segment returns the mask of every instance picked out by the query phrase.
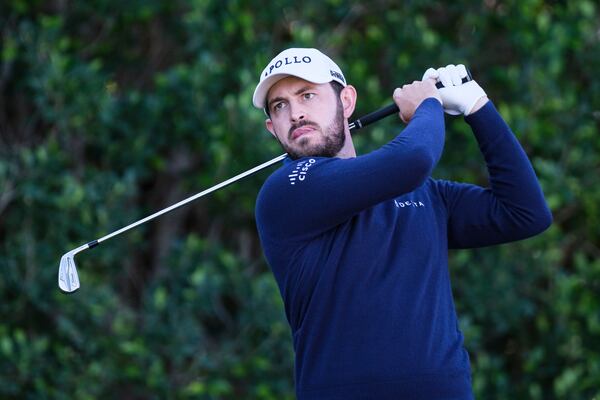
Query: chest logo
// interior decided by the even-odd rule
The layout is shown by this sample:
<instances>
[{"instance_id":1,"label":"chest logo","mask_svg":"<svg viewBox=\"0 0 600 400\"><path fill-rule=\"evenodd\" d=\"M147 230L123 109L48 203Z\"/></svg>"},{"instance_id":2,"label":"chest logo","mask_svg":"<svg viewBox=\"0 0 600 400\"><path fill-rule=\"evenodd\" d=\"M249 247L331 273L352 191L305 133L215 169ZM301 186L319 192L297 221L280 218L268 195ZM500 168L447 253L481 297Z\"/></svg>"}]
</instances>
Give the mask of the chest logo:
<instances>
[{"instance_id":1,"label":"chest logo","mask_svg":"<svg viewBox=\"0 0 600 400\"><path fill-rule=\"evenodd\" d=\"M424 203L420 201L414 201L410 200L406 201L402 201L394 200L395 206L398 208L404 208L409 207L418 208L425 207Z\"/></svg>"}]
</instances>

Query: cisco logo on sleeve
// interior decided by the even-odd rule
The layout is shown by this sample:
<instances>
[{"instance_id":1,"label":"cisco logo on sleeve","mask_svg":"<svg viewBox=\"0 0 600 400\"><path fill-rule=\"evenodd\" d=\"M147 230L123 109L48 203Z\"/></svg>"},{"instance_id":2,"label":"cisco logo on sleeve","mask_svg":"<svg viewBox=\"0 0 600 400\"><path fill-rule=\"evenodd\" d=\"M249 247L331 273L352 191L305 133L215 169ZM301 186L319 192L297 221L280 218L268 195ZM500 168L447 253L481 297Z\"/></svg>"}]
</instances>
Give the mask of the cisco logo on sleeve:
<instances>
[{"instance_id":1,"label":"cisco logo on sleeve","mask_svg":"<svg viewBox=\"0 0 600 400\"><path fill-rule=\"evenodd\" d=\"M295 169L288 175L289 179L291 185L295 185L297 182L301 182L305 180L310 167L312 167L316 162L316 160L311 158L311 159L297 163Z\"/></svg>"}]
</instances>

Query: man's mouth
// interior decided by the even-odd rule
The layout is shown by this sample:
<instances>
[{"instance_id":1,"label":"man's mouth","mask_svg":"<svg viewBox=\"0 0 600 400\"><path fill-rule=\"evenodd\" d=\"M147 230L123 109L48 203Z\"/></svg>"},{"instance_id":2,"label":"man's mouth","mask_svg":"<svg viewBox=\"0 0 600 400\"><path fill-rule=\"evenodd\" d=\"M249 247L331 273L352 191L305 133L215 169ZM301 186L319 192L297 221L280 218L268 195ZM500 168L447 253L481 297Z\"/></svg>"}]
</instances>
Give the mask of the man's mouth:
<instances>
[{"instance_id":1,"label":"man's mouth","mask_svg":"<svg viewBox=\"0 0 600 400\"><path fill-rule=\"evenodd\" d=\"M292 140L294 140L303 135L310 132L315 130L315 128L311 126L301 126L303 127L296 128L292 133Z\"/></svg>"}]
</instances>

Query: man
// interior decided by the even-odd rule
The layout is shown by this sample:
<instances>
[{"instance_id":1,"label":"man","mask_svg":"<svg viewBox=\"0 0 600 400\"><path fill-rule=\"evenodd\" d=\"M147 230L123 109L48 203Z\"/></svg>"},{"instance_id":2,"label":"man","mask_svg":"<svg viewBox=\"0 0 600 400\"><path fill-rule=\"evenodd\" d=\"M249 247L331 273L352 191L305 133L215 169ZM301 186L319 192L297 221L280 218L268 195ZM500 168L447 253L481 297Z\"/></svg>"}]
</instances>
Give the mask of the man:
<instances>
[{"instance_id":1,"label":"man","mask_svg":"<svg viewBox=\"0 0 600 400\"><path fill-rule=\"evenodd\" d=\"M468 248L508 242L535 235L550 226L551 216L527 156L477 82L461 83L466 71L462 65L428 70L423 80L395 89L393 98L407 127L389 143L369 154L357 156L347 122L354 110L357 94L334 61L317 50L293 48L283 51L266 66L254 93L253 104L267 112L266 126L291 157L267 179L258 196L256 208L257 225L264 252L280 288L294 341L296 390L298 399L472 399L469 360L458 325L451 291L447 260L447 248ZM429 176L442 154L444 142L444 109L451 114L464 114L479 143L490 173L490 188L433 179ZM446 87L436 90L435 81L441 81Z\"/></svg>"}]
</instances>

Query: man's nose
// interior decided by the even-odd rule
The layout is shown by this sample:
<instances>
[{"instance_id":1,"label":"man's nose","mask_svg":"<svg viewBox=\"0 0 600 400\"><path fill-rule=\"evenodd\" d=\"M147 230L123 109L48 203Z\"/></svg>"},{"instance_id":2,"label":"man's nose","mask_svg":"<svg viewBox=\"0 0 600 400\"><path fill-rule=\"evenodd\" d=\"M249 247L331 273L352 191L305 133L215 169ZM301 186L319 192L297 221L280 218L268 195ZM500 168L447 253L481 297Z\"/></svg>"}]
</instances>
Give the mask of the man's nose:
<instances>
[{"instance_id":1,"label":"man's nose","mask_svg":"<svg viewBox=\"0 0 600 400\"><path fill-rule=\"evenodd\" d=\"M291 116L292 122L297 122L304 119L306 115L305 111L302 106L296 105L295 106L291 106Z\"/></svg>"}]
</instances>

